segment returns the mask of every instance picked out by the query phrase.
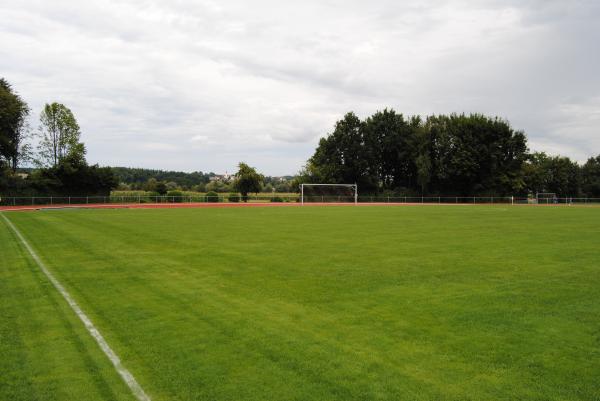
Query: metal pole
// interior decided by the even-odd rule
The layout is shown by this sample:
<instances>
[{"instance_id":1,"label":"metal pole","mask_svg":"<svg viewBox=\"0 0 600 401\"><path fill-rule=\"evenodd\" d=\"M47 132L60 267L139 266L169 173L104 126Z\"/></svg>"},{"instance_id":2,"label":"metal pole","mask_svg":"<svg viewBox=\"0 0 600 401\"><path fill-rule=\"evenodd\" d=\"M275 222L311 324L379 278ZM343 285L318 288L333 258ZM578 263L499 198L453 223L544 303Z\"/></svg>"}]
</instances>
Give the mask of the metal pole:
<instances>
[{"instance_id":1,"label":"metal pole","mask_svg":"<svg viewBox=\"0 0 600 401\"><path fill-rule=\"evenodd\" d=\"M304 203L304 184L301 184L301 204L303 207Z\"/></svg>"}]
</instances>

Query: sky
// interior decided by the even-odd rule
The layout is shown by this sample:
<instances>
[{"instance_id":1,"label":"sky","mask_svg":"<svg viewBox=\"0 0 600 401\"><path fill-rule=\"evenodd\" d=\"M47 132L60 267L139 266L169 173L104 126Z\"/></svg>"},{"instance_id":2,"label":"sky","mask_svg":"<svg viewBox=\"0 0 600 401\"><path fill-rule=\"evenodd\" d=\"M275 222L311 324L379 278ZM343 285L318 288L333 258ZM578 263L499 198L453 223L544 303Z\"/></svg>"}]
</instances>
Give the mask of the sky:
<instances>
[{"instance_id":1,"label":"sky","mask_svg":"<svg viewBox=\"0 0 600 401\"><path fill-rule=\"evenodd\" d=\"M78 119L90 162L105 165L196 171L233 172L242 160L268 175L295 174L313 153L319 139L332 131L335 122L351 110L362 118L388 107L406 115L475 112L507 119L515 129L526 131L531 149L566 156L581 162L600 153L600 0L495 0L483 1L455 0L406 1L386 0L252 0L205 1L201 0L85 0L0 0L0 73L31 106L31 125L36 128L43 104L55 101L68 105Z\"/></svg>"}]
</instances>

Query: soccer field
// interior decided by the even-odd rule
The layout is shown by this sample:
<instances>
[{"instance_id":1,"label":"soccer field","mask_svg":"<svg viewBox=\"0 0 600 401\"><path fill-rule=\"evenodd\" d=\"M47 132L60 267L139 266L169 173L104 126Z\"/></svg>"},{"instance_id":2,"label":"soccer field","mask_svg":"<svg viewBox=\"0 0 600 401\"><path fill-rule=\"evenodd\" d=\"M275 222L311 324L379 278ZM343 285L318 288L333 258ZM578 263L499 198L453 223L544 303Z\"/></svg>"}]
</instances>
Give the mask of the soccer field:
<instances>
[{"instance_id":1,"label":"soccer field","mask_svg":"<svg viewBox=\"0 0 600 401\"><path fill-rule=\"evenodd\" d=\"M4 213L83 310L152 400L600 400L600 208L476 206L412 206L314 207L273 208L117 210L74 210ZM92 337L4 220L0 217L0 400L136 400Z\"/></svg>"}]
</instances>

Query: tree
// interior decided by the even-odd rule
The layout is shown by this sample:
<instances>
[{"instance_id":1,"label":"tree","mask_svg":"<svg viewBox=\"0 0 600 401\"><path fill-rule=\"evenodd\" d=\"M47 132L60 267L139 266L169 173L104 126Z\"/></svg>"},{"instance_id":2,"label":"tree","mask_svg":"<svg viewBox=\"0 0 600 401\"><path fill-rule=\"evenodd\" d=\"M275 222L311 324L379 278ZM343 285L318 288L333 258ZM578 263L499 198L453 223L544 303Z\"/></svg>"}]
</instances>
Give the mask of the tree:
<instances>
[{"instance_id":1,"label":"tree","mask_svg":"<svg viewBox=\"0 0 600 401\"><path fill-rule=\"evenodd\" d=\"M465 115L432 116L427 119L425 127L430 137L430 157L432 164L432 186L437 193L466 195L487 194L510 194L523 188L522 170L527 154L527 144L525 135L519 131L514 131L508 123L498 118L490 118L479 114Z\"/></svg>"},{"instance_id":2,"label":"tree","mask_svg":"<svg viewBox=\"0 0 600 401\"><path fill-rule=\"evenodd\" d=\"M581 170L582 178L582 189L585 196L590 197L600 197L600 154L594 158L590 158L584 165Z\"/></svg>"},{"instance_id":3,"label":"tree","mask_svg":"<svg viewBox=\"0 0 600 401\"><path fill-rule=\"evenodd\" d=\"M40 117L40 129L41 139L39 147L39 157L38 162L42 165L56 167L64 158L76 152L80 158L84 156L85 152L84 146L80 141L80 128L71 110L62 104L54 102L50 104L45 105Z\"/></svg>"},{"instance_id":4,"label":"tree","mask_svg":"<svg viewBox=\"0 0 600 401\"><path fill-rule=\"evenodd\" d=\"M56 166L40 169L34 172L31 177L32 186L35 188L37 193L41 193L45 195L54 194L66 196L85 196L100 195L105 196L110 194L111 189L115 188L118 184L118 180L109 167L100 167L96 165L89 166L84 159L80 157L77 153L71 153L62 159Z\"/></svg>"},{"instance_id":5,"label":"tree","mask_svg":"<svg viewBox=\"0 0 600 401\"><path fill-rule=\"evenodd\" d=\"M393 109L386 109L382 112L378 112L365 120L361 128L364 147L363 151L366 159L366 166L371 176L370 181L375 183L379 189L408 188L414 187L417 173L416 163L417 151L417 133L421 125L420 117L415 117L407 119L401 114L397 114Z\"/></svg>"},{"instance_id":6,"label":"tree","mask_svg":"<svg viewBox=\"0 0 600 401\"><path fill-rule=\"evenodd\" d=\"M157 186L158 182L156 178L152 177L153 178L148 179L144 185L144 190L150 192L157 192Z\"/></svg>"},{"instance_id":7,"label":"tree","mask_svg":"<svg viewBox=\"0 0 600 401\"><path fill-rule=\"evenodd\" d=\"M156 185L156 192L160 195L166 195L168 191L168 189L167 184L163 181L159 181Z\"/></svg>"},{"instance_id":8,"label":"tree","mask_svg":"<svg viewBox=\"0 0 600 401\"><path fill-rule=\"evenodd\" d=\"M30 146L27 142L29 132L27 122L27 118L29 114L29 109L26 103L13 90L11 86L4 78L0 78L0 169L3 165L7 165L14 173L20 163L29 157Z\"/></svg>"},{"instance_id":9,"label":"tree","mask_svg":"<svg viewBox=\"0 0 600 401\"><path fill-rule=\"evenodd\" d=\"M435 193L469 195L484 194L510 194L523 190L523 166L527 153L527 142L523 132L513 130L506 121L477 114L467 115L432 116L423 121L419 116L407 117L386 108L363 121L351 112L337 122L333 132L320 140L315 152L297 178L303 182L322 183L357 183L363 193L391 191L398 193Z\"/></svg>"},{"instance_id":10,"label":"tree","mask_svg":"<svg viewBox=\"0 0 600 401\"><path fill-rule=\"evenodd\" d=\"M322 183L355 183L364 190L369 190L377 188L377 173L374 167L369 168L369 159L365 152L363 132L363 124L354 113L347 113L342 120L338 121L333 132L320 140L317 148L301 174L304 178L303 182Z\"/></svg>"},{"instance_id":11,"label":"tree","mask_svg":"<svg viewBox=\"0 0 600 401\"><path fill-rule=\"evenodd\" d=\"M556 156L549 156L542 152L537 152L530 155L524 169L524 178L527 190L532 194L543 192L555 193L559 196L577 196L580 191L581 177L580 168L577 164L566 157Z\"/></svg>"},{"instance_id":12,"label":"tree","mask_svg":"<svg viewBox=\"0 0 600 401\"><path fill-rule=\"evenodd\" d=\"M234 186L235 190L239 192L242 196L242 201L247 202L249 193L255 193L260 192L262 184L264 180L264 176L257 172L255 168L248 166L245 162L240 162L238 166L238 171L235 176Z\"/></svg>"}]
</instances>

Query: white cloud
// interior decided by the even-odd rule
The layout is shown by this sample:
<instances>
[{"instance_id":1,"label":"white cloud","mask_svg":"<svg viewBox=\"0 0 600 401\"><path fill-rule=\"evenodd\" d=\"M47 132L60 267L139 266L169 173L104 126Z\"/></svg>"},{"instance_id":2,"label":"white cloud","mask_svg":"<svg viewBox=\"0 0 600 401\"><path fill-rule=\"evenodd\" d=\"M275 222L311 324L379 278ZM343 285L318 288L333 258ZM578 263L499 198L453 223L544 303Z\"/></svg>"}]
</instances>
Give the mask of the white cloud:
<instances>
[{"instance_id":1,"label":"white cloud","mask_svg":"<svg viewBox=\"0 0 600 401\"><path fill-rule=\"evenodd\" d=\"M499 115L530 134L532 148L560 153L581 160L600 152L596 129L600 79L597 75L600 59L596 47L600 39L600 3L588 1L438 0L426 2L311 0L300 2L226 0L222 1L93 0L85 1L0 0L0 70L38 113L44 102L59 101L71 107L80 121L92 163L190 170L230 171L243 159L269 174L294 173L311 154L320 136L330 131L336 120L352 109L363 117L387 106L408 114L478 112Z\"/></svg>"}]
</instances>

